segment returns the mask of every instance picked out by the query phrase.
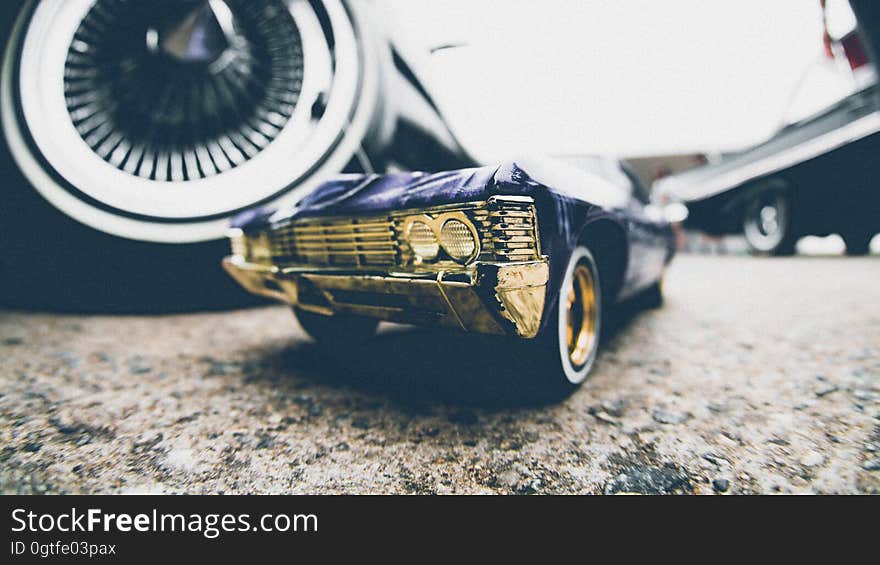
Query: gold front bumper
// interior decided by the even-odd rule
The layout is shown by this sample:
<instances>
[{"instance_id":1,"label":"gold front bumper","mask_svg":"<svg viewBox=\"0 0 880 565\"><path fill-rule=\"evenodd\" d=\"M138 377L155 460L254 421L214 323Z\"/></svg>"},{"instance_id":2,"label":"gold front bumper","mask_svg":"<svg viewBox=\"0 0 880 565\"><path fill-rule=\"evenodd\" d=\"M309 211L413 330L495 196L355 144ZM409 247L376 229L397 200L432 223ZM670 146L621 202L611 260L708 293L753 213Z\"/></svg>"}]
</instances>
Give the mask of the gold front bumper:
<instances>
[{"instance_id":1,"label":"gold front bumper","mask_svg":"<svg viewBox=\"0 0 880 565\"><path fill-rule=\"evenodd\" d=\"M318 313L331 316L340 311L394 322L455 327L467 331L490 334L506 334L529 338L537 336L544 307L549 268L546 258L535 261L498 263L478 263L461 272L401 273L392 272L377 274L354 273L336 269L286 268L248 263L240 256L230 256L223 260L224 269L246 290Z\"/></svg>"}]
</instances>

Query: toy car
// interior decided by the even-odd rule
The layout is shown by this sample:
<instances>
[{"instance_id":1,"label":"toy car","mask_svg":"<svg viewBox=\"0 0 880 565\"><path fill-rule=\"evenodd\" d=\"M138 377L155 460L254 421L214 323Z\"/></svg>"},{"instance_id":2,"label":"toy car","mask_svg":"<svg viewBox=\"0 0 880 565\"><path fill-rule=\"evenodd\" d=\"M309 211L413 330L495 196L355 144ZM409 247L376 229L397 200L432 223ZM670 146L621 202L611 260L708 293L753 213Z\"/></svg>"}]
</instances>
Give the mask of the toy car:
<instances>
[{"instance_id":1,"label":"toy car","mask_svg":"<svg viewBox=\"0 0 880 565\"><path fill-rule=\"evenodd\" d=\"M234 220L231 236L233 254L223 260L224 267L246 290L291 304L303 328L319 342L339 346L362 340L373 334L379 320L443 326L483 334L511 335L531 341L523 352L546 360L551 383L571 388L585 379L596 357L604 308L641 292L659 306L663 273L674 253L672 230L657 209L645 205L645 187L615 159L581 159L588 170L553 161L512 162L503 165L432 174L348 175L324 184L291 209L247 211Z\"/></svg>"}]
</instances>

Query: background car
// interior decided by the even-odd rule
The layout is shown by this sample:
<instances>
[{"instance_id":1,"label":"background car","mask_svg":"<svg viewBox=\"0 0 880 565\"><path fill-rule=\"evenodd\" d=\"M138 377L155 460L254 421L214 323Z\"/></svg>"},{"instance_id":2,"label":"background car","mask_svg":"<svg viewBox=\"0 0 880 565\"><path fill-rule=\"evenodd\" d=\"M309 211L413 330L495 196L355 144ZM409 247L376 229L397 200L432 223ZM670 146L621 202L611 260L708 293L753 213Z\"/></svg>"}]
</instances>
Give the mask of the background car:
<instances>
[{"instance_id":1,"label":"background car","mask_svg":"<svg viewBox=\"0 0 880 565\"><path fill-rule=\"evenodd\" d=\"M659 200L685 202L690 212L686 225L714 234L743 234L751 252L778 255L794 254L796 241L802 236L840 233L850 255L868 254L870 241L880 230L880 190L876 189L880 171L875 155L880 151L880 86L877 82L876 59L880 22L876 3L852 1L854 14L847 2L833 2L834 10L826 12L826 44L828 56L839 59L851 75L854 92L818 112L788 124L765 142L743 151L726 154L714 162L661 180L655 184ZM843 23L835 31L829 31L828 20ZM822 1L823 8L829 9L833 6Z\"/></svg>"},{"instance_id":2,"label":"background car","mask_svg":"<svg viewBox=\"0 0 880 565\"><path fill-rule=\"evenodd\" d=\"M208 308L238 303L246 299L219 269L216 262L226 245L223 237L231 216L254 205L279 205L295 201L326 178L341 172L383 172L389 170L435 170L472 165L417 76L416 54L402 50L368 3L340 0L162 0L143 2L123 0L7 1L0 8L4 55L0 88L4 143L0 143L3 201L0 207L0 301L18 306L122 311Z\"/></svg>"},{"instance_id":3,"label":"background car","mask_svg":"<svg viewBox=\"0 0 880 565\"><path fill-rule=\"evenodd\" d=\"M583 157L579 168L554 160L520 160L497 166L430 174L408 173L380 176L352 175L323 184L296 206L248 211L234 221L233 254L224 261L225 268L246 290L291 304L303 329L329 348L346 349L372 335L379 320L443 326L477 333L511 335L531 340L521 345L524 368L553 388L577 385L587 376L597 353L604 312L618 302L642 294L654 307L662 303L662 276L676 249L671 228L657 208L647 206L639 184L617 160Z\"/></svg>"}]
</instances>

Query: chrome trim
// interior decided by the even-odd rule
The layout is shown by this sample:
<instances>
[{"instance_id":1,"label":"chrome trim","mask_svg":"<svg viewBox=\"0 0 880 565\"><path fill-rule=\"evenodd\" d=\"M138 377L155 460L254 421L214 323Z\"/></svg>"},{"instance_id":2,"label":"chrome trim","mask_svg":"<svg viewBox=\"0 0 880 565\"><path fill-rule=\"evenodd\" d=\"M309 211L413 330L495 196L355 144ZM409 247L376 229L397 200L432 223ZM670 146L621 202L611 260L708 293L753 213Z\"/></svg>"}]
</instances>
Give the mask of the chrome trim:
<instances>
[{"instance_id":1,"label":"chrome trim","mask_svg":"<svg viewBox=\"0 0 880 565\"><path fill-rule=\"evenodd\" d=\"M546 256L536 261L516 262L478 262L467 270L414 273L369 273L337 268L286 268L248 263L240 255L224 258L223 267L245 290L321 314L328 315L344 312L391 321L424 325L438 325L478 333L509 335L532 338L537 335L543 314L550 265Z\"/></svg>"},{"instance_id":2,"label":"chrome trim","mask_svg":"<svg viewBox=\"0 0 880 565\"><path fill-rule=\"evenodd\" d=\"M440 271L437 276L437 284L438 290L448 306L449 310L458 322L462 330L466 332L468 331L467 327L443 288L443 279L444 271Z\"/></svg>"}]
</instances>

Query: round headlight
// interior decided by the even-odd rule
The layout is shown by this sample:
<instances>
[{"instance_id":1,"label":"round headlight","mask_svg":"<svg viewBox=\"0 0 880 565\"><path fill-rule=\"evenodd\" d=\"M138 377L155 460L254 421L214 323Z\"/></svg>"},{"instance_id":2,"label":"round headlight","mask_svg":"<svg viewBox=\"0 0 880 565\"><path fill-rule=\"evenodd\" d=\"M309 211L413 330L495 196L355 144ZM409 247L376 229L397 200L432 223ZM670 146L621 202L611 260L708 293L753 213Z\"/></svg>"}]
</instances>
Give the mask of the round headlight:
<instances>
[{"instance_id":1,"label":"round headlight","mask_svg":"<svg viewBox=\"0 0 880 565\"><path fill-rule=\"evenodd\" d=\"M234 228L228 231L227 235L229 239L231 248L231 254L237 256L244 258L247 254L247 246L242 229Z\"/></svg>"},{"instance_id":2,"label":"round headlight","mask_svg":"<svg viewBox=\"0 0 880 565\"><path fill-rule=\"evenodd\" d=\"M477 243L472 229L462 221L455 219L450 219L444 223L441 229L440 240L444 249L449 255L453 259L458 262L465 263L472 259L476 253Z\"/></svg>"},{"instance_id":3,"label":"round headlight","mask_svg":"<svg viewBox=\"0 0 880 565\"><path fill-rule=\"evenodd\" d=\"M431 260L437 257L439 250L439 246L435 234L427 224L419 221L415 221L410 224L408 232L408 239L410 246L415 254L423 260Z\"/></svg>"}]
</instances>

